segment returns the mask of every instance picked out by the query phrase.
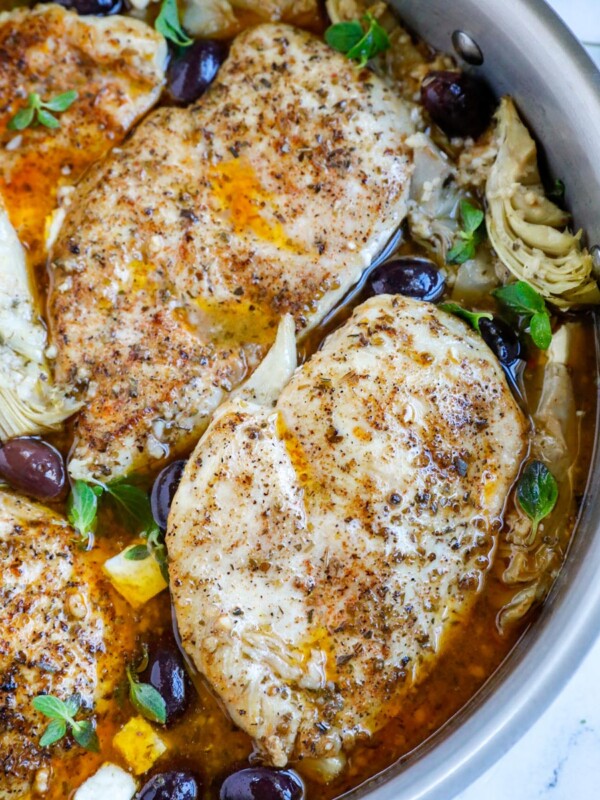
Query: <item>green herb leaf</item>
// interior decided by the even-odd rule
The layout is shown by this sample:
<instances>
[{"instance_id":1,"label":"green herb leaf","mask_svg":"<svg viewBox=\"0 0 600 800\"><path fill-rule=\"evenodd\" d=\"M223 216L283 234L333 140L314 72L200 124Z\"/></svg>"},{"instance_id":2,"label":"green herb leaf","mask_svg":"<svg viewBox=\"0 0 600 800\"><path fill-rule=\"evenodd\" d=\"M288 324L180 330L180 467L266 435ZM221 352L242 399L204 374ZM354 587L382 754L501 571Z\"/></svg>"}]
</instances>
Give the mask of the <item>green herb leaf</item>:
<instances>
[{"instance_id":1,"label":"green herb leaf","mask_svg":"<svg viewBox=\"0 0 600 800\"><path fill-rule=\"evenodd\" d=\"M530 322L530 334L534 344L540 349L545 350L551 345L552 337L550 315L544 300L526 281L519 281L495 290L492 293L500 303L514 313L524 316Z\"/></svg>"},{"instance_id":2,"label":"green herb leaf","mask_svg":"<svg viewBox=\"0 0 600 800\"><path fill-rule=\"evenodd\" d=\"M67 722L63 719L53 719L46 728L39 741L40 747L47 747L57 742L65 736L67 729Z\"/></svg>"},{"instance_id":3,"label":"green herb leaf","mask_svg":"<svg viewBox=\"0 0 600 800\"><path fill-rule=\"evenodd\" d=\"M503 305L518 314L529 315L547 311L545 303L543 299L529 284L524 281L518 281L492 291L492 293Z\"/></svg>"},{"instance_id":4,"label":"green herb leaf","mask_svg":"<svg viewBox=\"0 0 600 800\"><path fill-rule=\"evenodd\" d=\"M72 723L72 733L73 737L78 744L85 749L91 752L99 752L100 748L99 741L94 727L92 722L88 720Z\"/></svg>"},{"instance_id":5,"label":"green herb leaf","mask_svg":"<svg viewBox=\"0 0 600 800\"><path fill-rule=\"evenodd\" d=\"M94 752L99 752L99 742L92 722L88 720L75 721L74 717L81 707L81 698L80 694L75 694L65 702L56 697L49 695L41 695L34 698L31 705L38 711L53 720L47 727L40 740L40 745L44 747L53 744L62 738L69 727L75 741L81 746Z\"/></svg>"},{"instance_id":6,"label":"green herb leaf","mask_svg":"<svg viewBox=\"0 0 600 800\"><path fill-rule=\"evenodd\" d=\"M365 34L361 23L357 20L338 23L330 26L325 32L324 37L328 45L339 52L345 54L358 44Z\"/></svg>"},{"instance_id":7,"label":"green herb leaf","mask_svg":"<svg viewBox=\"0 0 600 800\"><path fill-rule=\"evenodd\" d=\"M42 125L48 128L56 129L56 128L60 127L60 123L52 114L47 111L43 109L38 109L37 114L37 121Z\"/></svg>"},{"instance_id":8,"label":"green herb leaf","mask_svg":"<svg viewBox=\"0 0 600 800\"><path fill-rule=\"evenodd\" d=\"M530 327L530 335L535 345L542 350L547 350L551 344L552 338L552 331L549 313L537 313L531 318Z\"/></svg>"},{"instance_id":9,"label":"green herb leaf","mask_svg":"<svg viewBox=\"0 0 600 800\"><path fill-rule=\"evenodd\" d=\"M19 110L11 119L8 123L7 127L12 130L22 130L28 127L34 119L35 109L31 107L26 107Z\"/></svg>"},{"instance_id":10,"label":"green herb leaf","mask_svg":"<svg viewBox=\"0 0 600 800\"><path fill-rule=\"evenodd\" d=\"M65 708L67 713L69 717L75 717L81 706L81 695L77 693L68 698L65 702Z\"/></svg>"},{"instance_id":11,"label":"green herb leaf","mask_svg":"<svg viewBox=\"0 0 600 800\"><path fill-rule=\"evenodd\" d=\"M147 545L143 544L135 545L125 551L124 558L128 560L133 560L135 561L144 560L150 556L150 552Z\"/></svg>"},{"instance_id":12,"label":"green herb leaf","mask_svg":"<svg viewBox=\"0 0 600 800\"><path fill-rule=\"evenodd\" d=\"M177 4L177 0L163 0L159 13L155 21L155 29L160 33L168 40L179 46L184 47L191 45L194 40L187 36L181 25L179 17L179 12Z\"/></svg>"},{"instance_id":13,"label":"green herb leaf","mask_svg":"<svg viewBox=\"0 0 600 800\"><path fill-rule=\"evenodd\" d=\"M38 93L29 94L26 107L17 112L8 123L7 127L11 129L22 130L32 125L40 124L48 128L55 129L60 127L60 122L49 111L61 112L67 110L78 97L77 92L70 90L47 101L42 101Z\"/></svg>"},{"instance_id":14,"label":"green herb leaf","mask_svg":"<svg viewBox=\"0 0 600 800\"><path fill-rule=\"evenodd\" d=\"M550 470L540 461L534 460L527 465L522 474L517 487L517 498L520 506L533 523L532 533L530 538L531 542L534 540L540 521L549 515L555 507L558 497L558 485Z\"/></svg>"},{"instance_id":15,"label":"green herb leaf","mask_svg":"<svg viewBox=\"0 0 600 800\"><path fill-rule=\"evenodd\" d=\"M447 261L451 264L462 264L475 257L477 248L483 239L485 215L482 210L473 205L468 200L461 200L460 205L460 216L462 224L462 229L458 233L458 239L447 255Z\"/></svg>"},{"instance_id":16,"label":"green herb leaf","mask_svg":"<svg viewBox=\"0 0 600 800\"><path fill-rule=\"evenodd\" d=\"M444 303L439 306L441 309L457 316L468 322L479 334L480 332L480 320L483 319L493 320L493 315L488 312L473 312L455 303L450 302Z\"/></svg>"},{"instance_id":17,"label":"green herb leaf","mask_svg":"<svg viewBox=\"0 0 600 800\"><path fill-rule=\"evenodd\" d=\"M150 721L165 724L166 720L166 705L165 701L158 691L152 685L145 683L141 683L131 669L127 668L127 674L130 689L129 693L130 699L133 705L140 714Z\"/></svg>"},{"instance_id":18,"label":"green herb leaf","mask_svg":"<svg viewBox=\"0 0 600 800\"><path fill-rule=\"evenodd\" d=\"M97 520L98 498L102 491L102 487L98 486L92 486L81 480L77 480L73 485L69 497L67 507L69 521L72 525L79 533L83 541L87 541L94 530Z\"/></svg>"},{"instance_id":19,"label":"green herb leaf","mask_svg":"<svg viewBox=\"0 0 600 800\"><path fill-rule=\"evenodd\" d=\"M136 486L128 483L123 480L119 480L105 486L105 490L117 507L124 521L130 528L134 532L146 535L157 527L152 514L148 493Z\"/></svg>"},{"instance_id":20,"label":"green herb leaf","mask_svg":"<svg viewBox=\"0 0 600 800\"><path fill-rule=\"evenodd\" d=\"M363 67L373 58L390 47L390 41L386 31L371 14L367 13L361 20L365 27L359 21L343 22L330 26L325 33L325 39L329 45L339 52L343 53L350 59L358 62L359 67Z\"/></svg>"},{"instance_id":21,"label":"green herb leaf","mask_svg":"<svg viewBox=\"0 0 600 800\"><path fill-rule=\"evenodd\" d=\"M62 112L68 109L78 97L78 93L74 90L70 90L55 97L47 102L41 102L42 107L55 112Z\"/></svg>"},{"instance_id":22,"label":"green herb leaf","mask_svg":"<svg viewBox=\"0 0 600 800\"><path fill-rule=\"evenodd\" d=\"M68 720L70 716L68 709L65 703L60 699L51 695L39 695L32 700L33 707L39 712L52 719L59 719Z\"/></svg>"}]
</instances>

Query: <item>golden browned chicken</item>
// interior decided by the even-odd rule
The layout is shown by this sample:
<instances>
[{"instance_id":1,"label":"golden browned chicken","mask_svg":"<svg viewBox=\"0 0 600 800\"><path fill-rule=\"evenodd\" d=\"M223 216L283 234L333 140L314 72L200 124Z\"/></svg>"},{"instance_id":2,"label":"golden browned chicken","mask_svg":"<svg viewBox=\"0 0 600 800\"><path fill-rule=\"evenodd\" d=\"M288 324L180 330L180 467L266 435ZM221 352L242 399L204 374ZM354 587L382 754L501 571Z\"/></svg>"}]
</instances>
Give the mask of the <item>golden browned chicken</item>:
<instances>
[{"instance_id":1,"label":"golden browned chicken","mask_svg":"<svg viewBox=\"0 0 600 800\"><path fill-rule=\"evenodd\" d=\"M47 782L52 759L69 755L61 744L46 749L39 747L39 739L49 720L33 708L32 699L39 694L51 694L65 700L77 692L81 695L83 707L98 712L105 710L103 700L111 695L122 674L127 634L120 623L109 585L91 556L83 553L74 541L74 530L47 508L0 491L0 562L2 566L0 585L0 800L13 800L26 796L34 783L40 788Z\"/></svg>"},{"instance_id":2,"label":"golden browned chicken","mask_svg":"<svg viewBox=\"0 0 600 800\"><path fill-rule=\"evenodd\" d=\"M405 216L411 165L404 139L413 130L409 107L370 71L360 69L312 35L284 25L263 25L246 31L233 42L230 55L208 93L190 108L161 108L150 115L127 142L81 182L54 252L54 285L50 308L60 381L77 383L87 404L76 424L76 444L70 467L72 476L108 479L159 463L165 456L194 445L219 401L255 367L274 337L281 314L292 312L300 333L314 326L360 275Z\"/></svg>"},{"instance_id":3,"label":"golden browned chicken","mask_svg":"<svg viewBox=\"0 0 600 800\"><path fill-rule=\"evenodd\" d=\"M109 17L81 16L60 6L49 3L0 14L0 191L21 241L28 249L35 264L43 257L45 238L53 234L61 219L60 214L52 220L50 216L58 204L68 199L59 187L72 185L90 165L123 139L128 130L156 101L162 88L167 51L163 37L140 21L119 16ZM79 96L66 111L55 115L61 125L56 129L33 124L21 131L8 129L7 125L17 112L26 107L30 93L37 93L43 102L73 89Z\"/></svg>"},{"instance_id":4,"label":"golden browned chicken","mask_svg":"<svg viewBox=\"0 0 600 800\"><path fill-rule=\"evenodd\" d=\"M254 738L263 757L277 767L296 757L339 761L357 740L371 735L400 710L404 692L429 675L458 621L467 617L492 559L505 501L526 451L528 425L511 394L500 366L482 339L463 322L429 304L395 296L379 296L357 307L351 320L327 339L323 348L290 377L294 367L293 334L283 328L277 343L241 395L222 405L188 463L172 507L167 537L172 590L183 646L223 700L233 720Z\"/></svg>"}]
</instances>

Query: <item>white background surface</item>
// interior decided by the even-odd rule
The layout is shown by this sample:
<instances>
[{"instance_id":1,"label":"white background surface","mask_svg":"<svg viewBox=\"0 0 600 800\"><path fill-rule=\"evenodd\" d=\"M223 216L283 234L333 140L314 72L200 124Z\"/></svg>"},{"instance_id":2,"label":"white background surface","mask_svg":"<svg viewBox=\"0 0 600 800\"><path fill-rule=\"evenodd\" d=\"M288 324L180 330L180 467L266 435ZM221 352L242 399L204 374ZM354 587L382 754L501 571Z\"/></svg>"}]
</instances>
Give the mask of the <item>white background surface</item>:
<instances>
[{"instance_id":1,"label":"white background surface","mask_svg":"<svg viewBox=\"0 0 600 800\"><path fill-rule=\"evenodd\" d=\"M529 732L487 772L468 789L459 795L455 800L600 800L600 640L578 669L565 689ZM549 0L575 33L585 42L596 61L600 66L600 0Z\"/></svg>"}]
</instances>

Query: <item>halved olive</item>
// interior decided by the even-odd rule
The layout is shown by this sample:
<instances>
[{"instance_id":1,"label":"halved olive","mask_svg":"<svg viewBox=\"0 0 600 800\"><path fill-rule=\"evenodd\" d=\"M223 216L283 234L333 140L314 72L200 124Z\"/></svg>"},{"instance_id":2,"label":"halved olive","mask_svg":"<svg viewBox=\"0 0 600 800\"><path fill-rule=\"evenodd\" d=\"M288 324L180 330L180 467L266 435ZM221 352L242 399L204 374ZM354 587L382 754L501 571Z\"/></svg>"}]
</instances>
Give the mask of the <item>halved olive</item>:
<instances>
[{"instance_id":1,"label":"halved olive","mask_svg":"<svg viewBox=\"0 0 600 800\"><path fill-rule=\"evenodd\" d=\"M389 294L399 294L421 300L434 302L442 296L445 288L445 280L443 275L434 263L426 258L414 256L408 256L398 258L380 265L369 276L366 283L367 289L370 295Z\"/></svg>"}]
</instances>

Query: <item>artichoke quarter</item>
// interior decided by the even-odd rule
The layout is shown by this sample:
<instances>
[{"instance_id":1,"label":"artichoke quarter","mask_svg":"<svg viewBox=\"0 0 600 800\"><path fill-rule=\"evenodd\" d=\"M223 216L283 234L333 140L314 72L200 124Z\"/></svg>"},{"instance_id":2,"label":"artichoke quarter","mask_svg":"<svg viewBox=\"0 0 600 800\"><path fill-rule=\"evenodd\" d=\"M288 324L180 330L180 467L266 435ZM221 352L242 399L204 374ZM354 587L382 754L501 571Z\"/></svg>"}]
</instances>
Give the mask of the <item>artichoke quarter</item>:
<instances>
[{"instance_id":1,"label":"artichoke quarter","mask_svg":"<svg viewBox=\"0 0 600 800\"><path fill-rule=\"evenodd\" d=\"M498 153L489 175L486 186L487 211L486 220L489 239L500 260L516 279L525 280L547 300L562 309L573 305L600 303L600 292L592 273L592 257L581 244L581 231L573 235L568 229L569 215L545 197L538 167L536 145L520 118L512 100L506 97L502 100L496 115Z\"/></svg>"},{"instance_id":2,"label":"artichoke quarter","mask_svg":"<svg viewBox=\"0 0 600 800\"><path fill-rule=\"evenodd\" d=\"M34 296L30 284L25 253L3 207L0 204L0 442L15 436L42 433L57 429L62 421L77 410L78 405L65 397L52 385L50 372L46 362L47 335L45 327L36 312Z\"/></svg>"}]
</instances>

